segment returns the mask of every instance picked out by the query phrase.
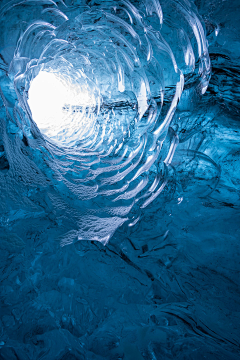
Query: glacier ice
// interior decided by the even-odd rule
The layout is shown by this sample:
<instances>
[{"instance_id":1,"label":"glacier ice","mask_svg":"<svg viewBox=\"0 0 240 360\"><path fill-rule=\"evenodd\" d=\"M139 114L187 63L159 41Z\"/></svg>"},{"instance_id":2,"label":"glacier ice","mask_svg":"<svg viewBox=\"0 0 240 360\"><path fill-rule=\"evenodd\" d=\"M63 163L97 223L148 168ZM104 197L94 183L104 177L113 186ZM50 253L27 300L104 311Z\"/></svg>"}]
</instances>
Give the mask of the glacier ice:
<instances>
[{"instance_id":1,"label":"glacier ice","mask_svg":"<svg viewBox=\"0 0 240 360\"><path fill-rule=\"evenodd\" d=\"M117 229L125 223L133 227L141 217L141 211L157 198L167 185L172 162L180 137L170 126L182 93L187 84L187 97L190 102L194 92L199 96L205 93L210 77L210 62L204 28L193 5L187 2L166 1L161 4L156 1L131 3L127 1L112 2L110 8L107 1L100 5L86 4L76 9L63 4L58 8L36 1L32 17L24 18L26 26L19 37L10 64L7 78L14 90L12 122L19 142L25 139L32 152L32 156L48 165L38 165L39 171L56 188L63 206L71 206L78 217L75 227L79 228L77 239L96 240L106 244ZM22 2L6 2L1 11L4 20L16 7L19 12ZM61 245L70 244L70 238L66 232L66 240L61 239ZM27 166L29 157L25 155L24 160ZM6 103L6 108L11 118L11 112ZM3 103L7 101L2 91ZM215 163L208 160L214 168Z\"/></svg>"},{"instance_id":2,"label":"glacier ice","mask_svg":"<svg viewBox=\"0 0 240 360\"><path fill-rule=\"evenodd\" d=\"M239 359L239 326L239 183L239 41L237 16L238 2L202 0L123 0L119 1L71 0L2 0L0 6L0 167L1 208L0 215L0 359L62 360L99 359Z\"/></svg>"}]
</instances>

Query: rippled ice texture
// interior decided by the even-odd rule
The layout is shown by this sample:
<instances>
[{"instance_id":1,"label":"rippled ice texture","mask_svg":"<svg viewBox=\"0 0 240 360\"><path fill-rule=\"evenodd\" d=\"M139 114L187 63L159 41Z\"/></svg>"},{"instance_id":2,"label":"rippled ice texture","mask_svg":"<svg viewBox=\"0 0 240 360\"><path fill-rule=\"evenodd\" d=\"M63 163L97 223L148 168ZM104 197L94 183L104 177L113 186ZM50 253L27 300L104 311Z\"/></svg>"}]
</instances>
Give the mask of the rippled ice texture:
<instances>
[{"instance_id":1,"label":"rippled ice texture","mask_svg":"<svg viewBox=\"0 0 240 360\"><path fill-rule=\"evenodd\" d=\"M49 0L2 0L0 4L0 197L0 359L7 360L142 359L240 359L239 222L239 188L240 184L239 165L239 83L239 0L205 0L119 1ZM30 98L38 78L44 85L36 86L35 99ZM54 82L60 86L54 91Z\"/></svg>"}]
</instances>

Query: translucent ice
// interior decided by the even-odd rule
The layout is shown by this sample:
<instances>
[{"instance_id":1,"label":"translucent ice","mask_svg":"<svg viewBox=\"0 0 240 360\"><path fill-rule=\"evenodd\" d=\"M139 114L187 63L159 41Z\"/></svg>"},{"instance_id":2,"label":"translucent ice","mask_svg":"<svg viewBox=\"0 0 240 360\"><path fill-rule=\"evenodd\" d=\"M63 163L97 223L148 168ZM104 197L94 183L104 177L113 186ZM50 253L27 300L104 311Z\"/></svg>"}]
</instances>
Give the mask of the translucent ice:
<instances>
[{"instance_id":1,"label":"translucent ice","mask_svg":"<svg viewBox=\"0 0 240 360\"><path fill-rule=\"evenodd\" d=\"M73 0L1 0L0 8L0 287L0 360L142 359L239 359L239 184L239 39L238 2L201 0L123 0L119 1Z\"/></svg>"},{"instance_id":2,"label":"translucent ice","mask_svg":"<svg viewBox=\"0 0 240 360\"><path fill-rule=\"evenodd\" d=\"M166 1L161 4L156 1L131 3L127 1L97 4L84 4L75 8L62 4L36 1L32 15L26 12L32 7L16 1L6 3L1 9L2 22L11 17L11 11L25 10L24 27L16 43L9 66L8 74L3 77L2 98L6 108L10 130L6 128L6 137L13 131L20 146L28 146L25 152L31 151L36 172L45 178L44 183L52 184L63 207L68 206L78 219L73 228L79 228L77 238L107 242L119 226L126 222L132 226L141 218L141 211L160 195L169 182L169 171L179 140L178 134L169 128L186 83L188 93L183 103L192 101L193 93L202 94L206 91L210 76L210 65L204 28L193 5L187 2ZM24 153L24 174L30 166L29 156ZM10 88L13 92L10 107L4 92ZM70 243L68 236L60 244ZM42 207L47 211L50 200ZM60 207L53 205L57 214ZM38 185L34 179L31 186Z\"/></svg>"}]
</instances>

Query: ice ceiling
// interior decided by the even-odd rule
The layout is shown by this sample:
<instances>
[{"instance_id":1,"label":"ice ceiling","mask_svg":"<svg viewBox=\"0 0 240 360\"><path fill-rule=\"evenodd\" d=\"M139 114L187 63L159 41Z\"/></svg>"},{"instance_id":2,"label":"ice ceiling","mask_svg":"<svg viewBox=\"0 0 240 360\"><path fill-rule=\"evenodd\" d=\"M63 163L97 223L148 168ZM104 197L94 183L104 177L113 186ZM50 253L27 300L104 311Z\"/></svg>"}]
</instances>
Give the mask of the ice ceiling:
<instances>
[{"instance_id":1,"label":"ice ceiling","mask_svg":"<svg viewBox=\"0 0 240 360\"><path fill-rule=\"evenodd\" d=\"M0 171L1 206L0 223L0 360L35 360L125 359L129 360L188 359L239 359L239 354L239 222L239 79L239 53L238 22L233 20L239 6L237 1L143 0L98 1L70 0L3 0L0 5Z\"/></svg>"}]
</instances>

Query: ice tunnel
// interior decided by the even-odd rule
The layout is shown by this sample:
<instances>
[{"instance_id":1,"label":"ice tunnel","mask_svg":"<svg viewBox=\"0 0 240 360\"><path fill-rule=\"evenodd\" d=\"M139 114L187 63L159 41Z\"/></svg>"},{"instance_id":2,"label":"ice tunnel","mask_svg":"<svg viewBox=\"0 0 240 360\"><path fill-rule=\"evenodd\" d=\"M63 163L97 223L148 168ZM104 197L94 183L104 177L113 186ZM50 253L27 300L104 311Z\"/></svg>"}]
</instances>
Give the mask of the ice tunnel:
<instances>
[{"instance_id":1,"label":"ice tunnel","mask_svg":"<svg viewBox=\"0 0 240 360\"><path fill-rule=\"evenodd\" d=\"M95 360L236 359L240 359L239 274L240 267L239 156L239 73L240 41L237 15L240 5L238 0L117 0L0 0L0 207L0 360Z\"/></svg>"}]
</instances>

